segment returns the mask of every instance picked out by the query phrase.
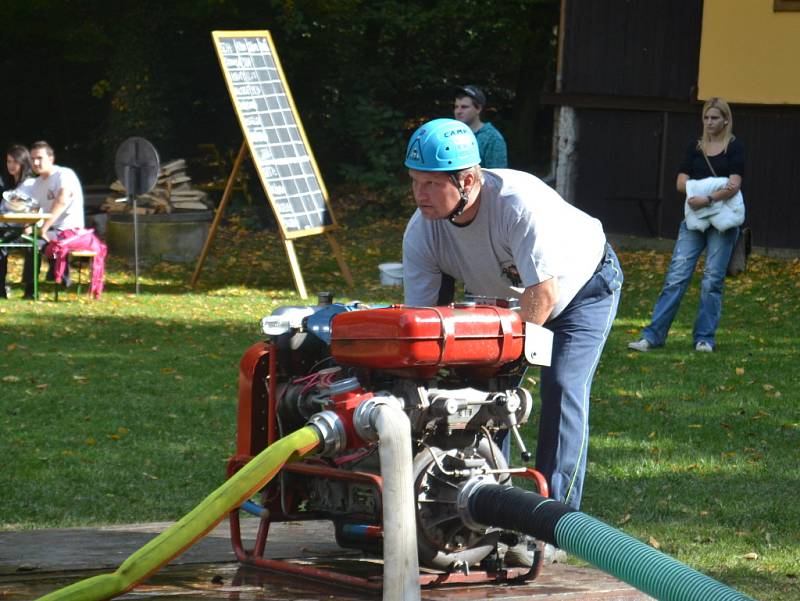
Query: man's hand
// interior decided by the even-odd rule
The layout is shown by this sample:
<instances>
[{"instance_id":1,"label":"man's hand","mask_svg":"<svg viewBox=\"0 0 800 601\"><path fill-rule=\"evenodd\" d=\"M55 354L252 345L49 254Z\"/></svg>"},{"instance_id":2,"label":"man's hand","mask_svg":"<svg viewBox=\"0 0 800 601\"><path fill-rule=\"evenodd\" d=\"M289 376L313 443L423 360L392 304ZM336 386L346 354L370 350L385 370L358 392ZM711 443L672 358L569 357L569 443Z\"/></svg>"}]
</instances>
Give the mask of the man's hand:
<instances>
[{"instance_id":1,"label":"man's hand","mask_svg":"<svg viewBox=\"0 0 800 601\"><path fill-rule=\"evenodd\" d=\"M543 324L547 321L555 306L559 296L558 282L556 278L551 278L544 281L526 288L520 300L520 314L523 320L529 322L539 325Z\"/></svg>"}]
</instances>

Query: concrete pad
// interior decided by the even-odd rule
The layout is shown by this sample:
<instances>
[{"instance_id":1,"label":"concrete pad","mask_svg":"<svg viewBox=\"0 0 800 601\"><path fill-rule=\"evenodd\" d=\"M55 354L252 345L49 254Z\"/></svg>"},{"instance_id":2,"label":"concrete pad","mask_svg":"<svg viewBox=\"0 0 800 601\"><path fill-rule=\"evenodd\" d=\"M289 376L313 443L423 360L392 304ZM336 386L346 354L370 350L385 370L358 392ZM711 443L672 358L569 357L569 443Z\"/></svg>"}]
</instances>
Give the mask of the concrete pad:
<instances>
[{"instance_id":1,"label":"concrete pad","mask_svg":"<svg viewBox=\"0 0 800 601\"><path fill-rule=\"evenodd\" d=\"M52 529L0 532L0 576L18 573L75 571L115 569L129 556L153 538L171 526L173 522L152 523L84 528ZM270 535L265 555L271 558L298 557L311 553L325 555L349 553L335 544L333 524L326 521L273 523L270 527ZM193 546L171 561L169 565L206 564L236 562L231 545L227 518ZM240 523L244 542L254 540L260 520L243 518Z\"/></svg>"},{"instance_id":2,"label":"concrete pad","mask_svg":"<svg viewBox=\"0 0 800 601\"><path fill-rule=\"evenodd\" d=\"M27 601L92 575L112 571L129 556L173 523L165 522L104 527L0 532L0 599L7 601ZM256 600L293 599L297 601L340 599L345 600L372 599L381 596L373 592L353 591L239 565L231 548L227 519L205 537L144 583L138 585L121 599L222 599ZM588 567L556 564L544 567L538 579L524 584L475 584L422 589L422 600L529 599L539 601L644 601L650 598L614 578ZM268 558L288 558L308 565L358 573L379 580L382 567L380 559L370 558L357 551L339 548L335 542L333 525L326 521L272 523L265 554ZM242 535L247 542L254 539L259 519L241 519Z\"/></svg>"}]
</instances>

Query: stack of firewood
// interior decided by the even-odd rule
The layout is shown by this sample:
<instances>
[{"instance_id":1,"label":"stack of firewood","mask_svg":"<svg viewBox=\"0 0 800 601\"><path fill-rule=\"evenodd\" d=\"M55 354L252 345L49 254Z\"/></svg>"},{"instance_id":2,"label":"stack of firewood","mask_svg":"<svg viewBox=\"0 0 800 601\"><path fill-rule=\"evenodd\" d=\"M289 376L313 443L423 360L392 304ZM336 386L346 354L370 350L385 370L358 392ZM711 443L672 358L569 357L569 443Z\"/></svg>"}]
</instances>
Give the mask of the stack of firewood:
<instances>
[{"instance_id":1,"label":"stack of firewood","mask_svg":"<svg viewBox=\"0 0 800 601\"><path fill-rule=\"evenodd\" d=\"M213 208L206 192L192 187L191 179L186 172L186 161L182 159L177 159L162 165L154 188L150 192L136 196L137 214L149 214L194 211L205 211ZM107 197L101 206L101 211L112 212L133 212L133 203L126 196L126 190L120 181L116 180L109 188L118 195Z\"/></svg>"}]
</instances>

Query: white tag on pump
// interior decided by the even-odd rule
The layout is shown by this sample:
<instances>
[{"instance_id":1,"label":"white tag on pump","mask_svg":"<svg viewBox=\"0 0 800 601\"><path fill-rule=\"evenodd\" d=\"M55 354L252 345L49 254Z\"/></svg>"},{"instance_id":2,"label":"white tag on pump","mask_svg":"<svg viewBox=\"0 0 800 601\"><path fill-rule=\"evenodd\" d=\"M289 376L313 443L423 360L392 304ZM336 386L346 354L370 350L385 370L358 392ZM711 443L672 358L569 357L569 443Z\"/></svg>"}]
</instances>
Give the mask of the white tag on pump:
<instances>
[{"instance_id":1,"label":"white tag on pump","mask_svg":"<svg viewBox=\"0 0 800 601\"><path fill-rule=\"evenodd\" d=\"M536 324L530 322L526 322L525 333L525 345L524 350L526 359L531 365L547 366L551 366L553 338L553 332L548 329Z\"/></svg>"}]
</instances>

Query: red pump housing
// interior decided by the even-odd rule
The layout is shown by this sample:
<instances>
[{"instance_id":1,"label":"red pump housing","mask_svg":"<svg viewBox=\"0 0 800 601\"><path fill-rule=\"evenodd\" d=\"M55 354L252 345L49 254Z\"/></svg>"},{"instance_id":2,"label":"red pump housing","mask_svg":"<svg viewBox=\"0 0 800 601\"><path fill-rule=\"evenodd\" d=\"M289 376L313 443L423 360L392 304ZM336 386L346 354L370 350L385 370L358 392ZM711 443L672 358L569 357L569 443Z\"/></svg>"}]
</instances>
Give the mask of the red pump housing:
<instances>
[{"instance_id":1,"label":"red pump housing","mask_svg":"<svg viewBox=\"0 0 800 601\"><path fill-rule=\"evenodd\" d=\"M448 307L420 307L394 306L387 308L363 310L338 314L332 320L331 354L338 364L372 369L411 369L421 375L433 373L442 366L476 366L497 368L520 357L524 349L524 324L517 312L504 308L492 306Z\"/></svg>"}]
</instances>

